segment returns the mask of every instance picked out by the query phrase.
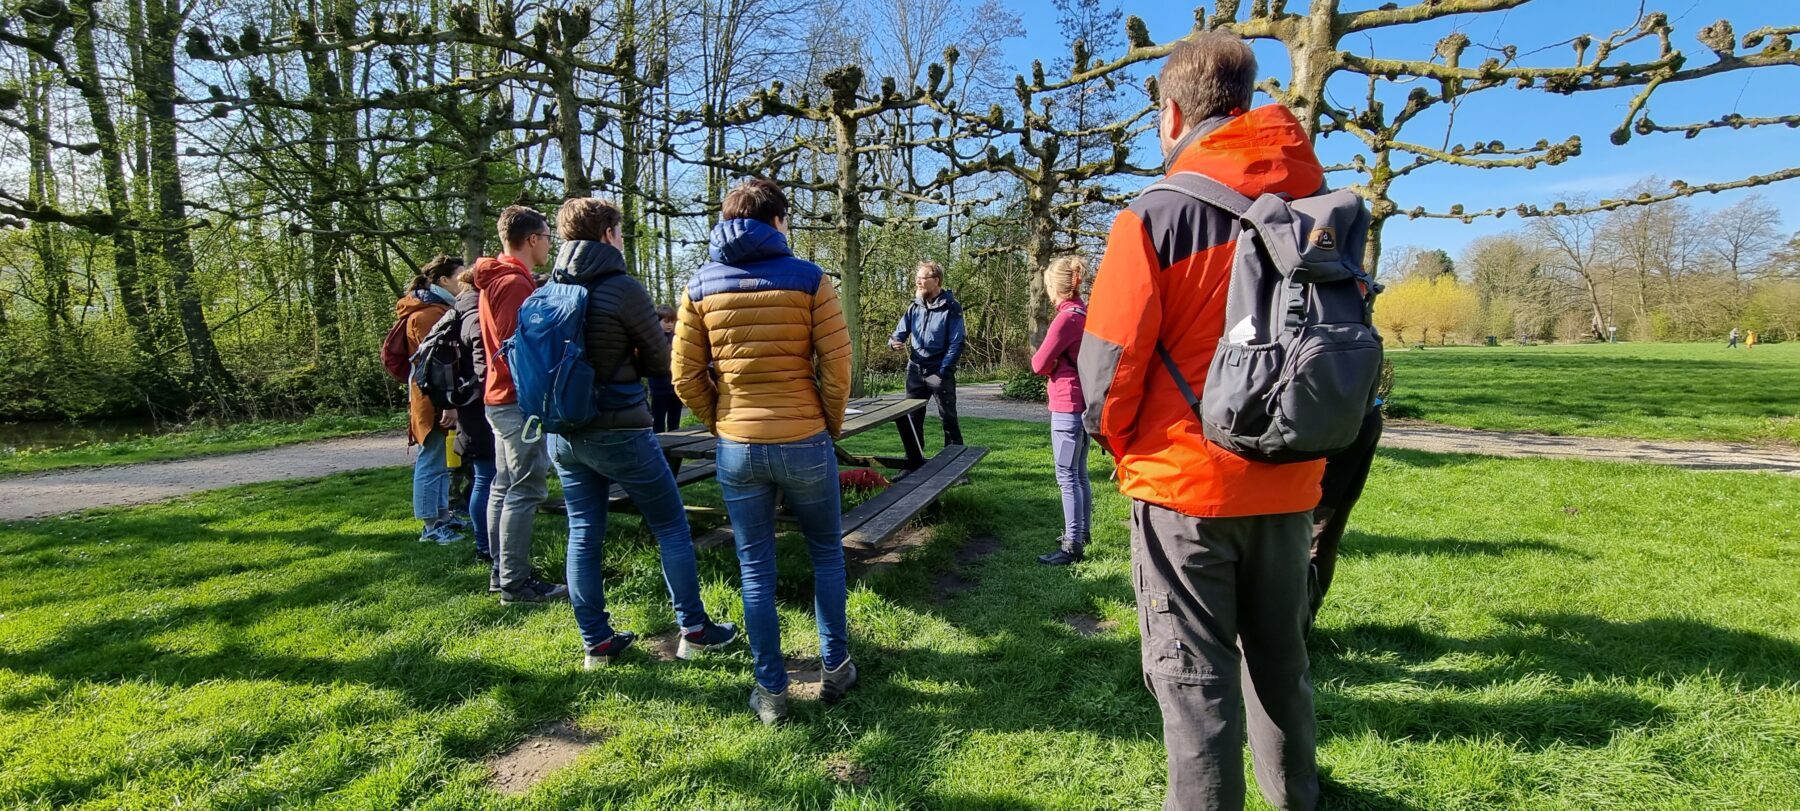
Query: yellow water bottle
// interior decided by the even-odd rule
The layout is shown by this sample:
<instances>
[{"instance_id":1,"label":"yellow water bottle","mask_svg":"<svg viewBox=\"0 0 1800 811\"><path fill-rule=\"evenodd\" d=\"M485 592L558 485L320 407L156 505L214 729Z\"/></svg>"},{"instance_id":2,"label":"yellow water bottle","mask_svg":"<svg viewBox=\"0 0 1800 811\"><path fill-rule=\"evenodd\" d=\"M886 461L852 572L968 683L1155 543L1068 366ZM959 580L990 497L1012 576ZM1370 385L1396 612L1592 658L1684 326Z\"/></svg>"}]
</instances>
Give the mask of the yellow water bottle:
<instances>
[{"instance_id":1,"label":"yellow water bottle","mask_svg":"<svg viewBox=\"0 0 1800 811\"><path fill-rule=\"evenodd\" d=\"M447 467L451 469L459 468L461 464L460 456L455 447L457 432L455 429L448 429L446 439L446 455Z\"/></svg>"}]
</instances>

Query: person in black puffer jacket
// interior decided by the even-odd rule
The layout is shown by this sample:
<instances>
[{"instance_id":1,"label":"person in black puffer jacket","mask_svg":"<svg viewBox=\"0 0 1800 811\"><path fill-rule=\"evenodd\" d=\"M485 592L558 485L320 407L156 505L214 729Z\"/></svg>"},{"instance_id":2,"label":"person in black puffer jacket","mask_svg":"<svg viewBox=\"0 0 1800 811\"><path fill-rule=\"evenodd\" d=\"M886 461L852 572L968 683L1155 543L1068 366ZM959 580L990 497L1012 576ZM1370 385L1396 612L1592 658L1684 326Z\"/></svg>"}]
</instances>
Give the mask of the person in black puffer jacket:
<instances>
[{"instance_id":1,"label":"person in black puffer jacket","mask_svg":"<svg viewBox=\"0 0 1800 811\"><path fill-rule=\"evenodd\" d=\"M665 579L681 630L676 656L689 659L697 650L727 645L737 637L735 625L712 622L703 605L690 529L680 492L655 435L643 376L670 369L670 349L648 292L625 268L620 212L612 202L590 197L567 200L557 214L557 228L564 242L556 259L553 282L585 286L589 297L584 322L586 356L596 373L597 418L581 430L549 437L551 460L561 480L569 518L567 576L570 597L590 668L615 658L635 641L634 633L613 629L605 604L601 559L611 485L620 485L658 541Z\"/></svg>"},{"instance_id":2,"label":"person in black puffer jacket","mask_svg":"<svg viewBox=\"0 0 1800 811\"><path fill-rule=\"evenodd\" d=\"M474 529L476 558L492 565L493 559L489 540L494 516L489 515L489 494L496 471L494 435L485 415L486 408L482 395L486 373L485 353L480 333L479 310L479 292L473 285L473 268L462 270L458 279L462 284L462 291L456 298L454 308L460 319L458 341L460 345L458 378L468 383L475 396L470 397L471 402L458 408L458 430L454 446L470 478L468 508Z\"/></svg>"}]
</instances>

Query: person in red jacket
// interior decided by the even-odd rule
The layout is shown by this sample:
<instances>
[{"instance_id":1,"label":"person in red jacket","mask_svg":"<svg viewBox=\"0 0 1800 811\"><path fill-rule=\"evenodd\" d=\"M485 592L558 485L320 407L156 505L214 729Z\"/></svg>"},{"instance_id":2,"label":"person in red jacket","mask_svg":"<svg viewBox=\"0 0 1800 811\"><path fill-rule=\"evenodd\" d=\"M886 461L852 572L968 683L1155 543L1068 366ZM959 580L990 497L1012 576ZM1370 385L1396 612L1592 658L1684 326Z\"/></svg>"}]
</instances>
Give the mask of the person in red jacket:
<instances>
[{"instance_id":1,"label":"person in red jacket","mask_svg":"<svg viewBox=\"0 0 1800 811\"><path fill-rule=\"evenodd\" d=\"M1082 560L1090 534L1092 507L1092 490L1087 467L1089 437L1081 421L1085 405L1076 364L1087 314L1079 293L1086 270L1085 261L1070 255L1053 260L1044 272L1045 287L1057 311L1031 361L1034 373L1048 377L1047 391L1051 420L1052 449L1065 519L1065 530L1055 550L1038 558L1045 565L1068 565Z\"/></svg>"},{"instance_id":2,"label":"person in red jacket","mask_svg":"<svg viewBox=\"0 0 1800 811\"><path fill-rule=\"evenodd\" d=\"M543 214L524 206L509 206L499 216L498 229L505 250L497 257L483 257L474 265L474 282L479 292L479 315L486 368L485 391L486 416L494 432L497 465L490 491L488 514L489 536L496 563L490 581L491 588L500 592L502 604L544 602L568 597L566 586L544 582L532 570L530 559L532 525L539 505L545 501L550 460L542 434L528 436L509 368L500 352L501 345L516 332L519 309L537 286L531 269L546 263L552 250L549 224Z\"/></svg>"},{"instance_id":3,"label":"person in red jacket","mask_svg":"<svg viewBox=\"0 0 1800 811\"><path fill-rule=\"evenodd\" d=\"M1078 366L1086 401L1085 426L1117 459L1120 490L1131 499L1133 568L1146 680L1162 711L1169 777L1165 808L1242 808L1245 794L1241 742L1247 730L1258 783L1269 803L1279 809L1312 809L1318 803L1314 715L1304 634L1308 616L1307 573L1313 507L1320 501L1323 461L1271 465L1244 459L1210 443L1157 353L1160 344L1195 388L1200 390L1221 335L1238 228L1229 214L1172 190L1143 192L1114 222L1091 296ZM1159 131L1169 173L1200 172L1252 199L1264 194L1307 197L1323 189L1323 170L1298 119L1278 104L1249 110L1257 74L1254 54L1246 43L1223 31L1197 33L1173 49L1160 73Z\"/></svg>"}]
</instances>

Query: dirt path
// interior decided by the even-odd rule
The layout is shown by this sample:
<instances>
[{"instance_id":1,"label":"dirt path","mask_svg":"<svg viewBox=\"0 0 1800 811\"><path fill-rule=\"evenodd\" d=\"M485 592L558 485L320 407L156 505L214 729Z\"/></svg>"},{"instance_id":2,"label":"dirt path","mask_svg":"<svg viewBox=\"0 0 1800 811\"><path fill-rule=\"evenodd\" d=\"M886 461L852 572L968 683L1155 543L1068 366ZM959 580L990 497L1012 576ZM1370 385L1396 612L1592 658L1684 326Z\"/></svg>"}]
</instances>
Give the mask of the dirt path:
<instances>
[{"instance_id":1,"label":"dirt path","mask_svg":"<svg viewBox=\"0 0 1800 811\"><path fill-rule=\"evenodd\" d=\"M260 451L200 457L190 459L60 471L0 478L0 521L27 519L92 508L147 503L196 492L251 483L318 477L351 470L406 465L412 463L403 431L282 446Z\"/></svg>"},{"instance_id":2,"label":"dirt path","mask_svg":"<svg viewBox=\"0 0 1800 811\"><path fill-rule=\"evenodd\" d=\"M395 432L284 446L261 451L171 461L74 470L0 478L0 522L36 518L92 508L148 503L197 492L251 483L318 477L354 470L411 464L403 433ZM1723 443L1627 440L1480 431L1407 421L1389 422L1382 441L1384 447L1445 453L1464 453L1511 457L1570 458L1626 462L1647 462L1705 471L1763 471L1800 476L1800 450ZM959 389L959 411L963 416L1042 422L1049 421L1043 405L1000 399L1000 384L973 384Z\"/></svg>"},{"instance_id":3,"label":"dirt path","mask_svg":"<svg viewBox=\"0 0 1800 811\"><path fill-rule=\"evenodd\" d=\"M1382 447L1445 453L1465 453L1509 457L1568 458L1609 461L1654 463L1707 471L1762 471L1800 476L1800 450L1719 442L1631 440L1483 431L1411 421L1389 421L1382 437ZM1043 405L1006 400L999 397L1000 384L976 384L958 388L958 412L964 416L1048 422L1048 415Z\"/></svg>"}]
</instances>

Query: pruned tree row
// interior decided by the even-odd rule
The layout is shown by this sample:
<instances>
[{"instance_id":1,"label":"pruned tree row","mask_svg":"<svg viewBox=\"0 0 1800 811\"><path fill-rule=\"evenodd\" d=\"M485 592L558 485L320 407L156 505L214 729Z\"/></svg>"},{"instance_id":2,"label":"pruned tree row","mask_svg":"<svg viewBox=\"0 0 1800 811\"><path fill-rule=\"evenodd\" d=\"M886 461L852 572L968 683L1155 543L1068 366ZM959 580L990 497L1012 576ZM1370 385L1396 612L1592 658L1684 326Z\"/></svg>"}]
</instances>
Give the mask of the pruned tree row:
<instances>
[{"instance_id":1,"label":"pruned tree row","mask_svg":"<svg viewBox=\"0 0 1800 811\"><path fill-rule=\"evenodd\" d=\"M975 360L1002 363L1047 320L1039 268L1061 252L1096 249L1118 204L1161 167L1154 140L1157 63L1175 44L1103 0L1055 0L1055 23L1069 47L1017 71L1000 54L1023 24L1000 0L795 4L764 0L608 0L582 3L323 0L268 5L221 0L0 0L0 347L8 353L0 414L16 417L139 411L255 413L391 403L372 350L407 279L434 254L494 252L493 217L508 203L551 208L567 197L601 194L619 199L631 228L626 260L667 301L703 258L723 190L741 175L771 176L790 188L799 211L795 248L835 273L852 321L859 375L892 371L882 332L903 304L913 261L942 260L970 310ZM1406 202L1404 178L1427 172L1541 168L1580 157L1582 140L1552 123L1529 145L1455 136L1455 111L1503 92L1623 100L1611 149L1641 138L1725 139L1737 131L1800 126L1785 110L1675 123L1651 117L1659 93L1729 74L1796 67L1792 26L1738 32L1725 20L1678 34L1667 15L1643 12L1606 34L1570 32L1557 48L1473 42L1463 33L1382 55L1368 43L1404 41L1440 21L1506 13L1528 0L1420 0L1346 12L1333 0L1198 6L1190 33L1218 27L1281 49L1288 64L1268 65L1263 90L1293 111L1375 213L1366 262L1380 264L1383 227L1394 218L1577 217L1793 179L1800 167L1739 178L1680 180L1621 198L1429 208Z\"/></svg>"}]
</instances>

